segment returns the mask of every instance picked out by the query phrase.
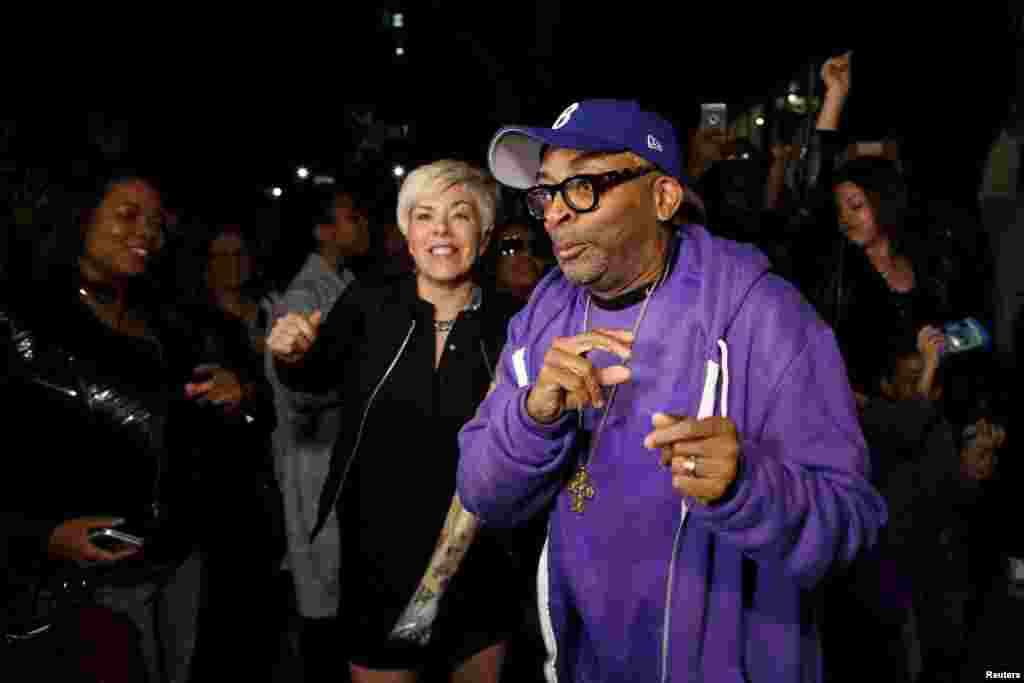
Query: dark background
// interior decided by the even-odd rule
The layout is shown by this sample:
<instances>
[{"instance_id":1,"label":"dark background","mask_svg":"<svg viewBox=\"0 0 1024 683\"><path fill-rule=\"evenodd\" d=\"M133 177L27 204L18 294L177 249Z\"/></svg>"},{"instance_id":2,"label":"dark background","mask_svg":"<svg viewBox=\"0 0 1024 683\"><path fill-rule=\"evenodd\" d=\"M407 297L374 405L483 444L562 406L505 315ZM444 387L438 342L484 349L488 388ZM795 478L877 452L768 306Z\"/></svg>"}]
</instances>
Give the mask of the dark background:
<instances>
[{"instance_id":1,"label":"dark background","mask_svg":"<svg viewBox=\"0 0 1024 683\"><path fill-rule=\"evenodd\" d=\"M180 202L235 206L264 199L267 187L293 183L296 164L336 174L360 162L382 169L448 156L482 161L490 137L499 126L512 122L548 125L571 101L594 96L641 97L684 126L695 123L699 101L726 101L732 113L781 95L794 78L804 86L828 56L855 49L854 87L843 128L856 140L898 136L936 190L974 196L987 149L1020 90L1020 9L1001 3L976 3L895 16L893 3L802 6L794 3L715 3L712 10L685 3L601 3L572 0L529 0L519 2L397 1L388 3L350 3L335 7L252 5L212 15L211 7L139 6L105 16L13 18L8 24L3 56L7 69L0 114L16 131L7 154L16 164L62 168L96 153L96 130L111 130L123 155L161 167ZM404 27L396 30L387 20L394 11L403 13Z\"/></svg>"}]
</instances>

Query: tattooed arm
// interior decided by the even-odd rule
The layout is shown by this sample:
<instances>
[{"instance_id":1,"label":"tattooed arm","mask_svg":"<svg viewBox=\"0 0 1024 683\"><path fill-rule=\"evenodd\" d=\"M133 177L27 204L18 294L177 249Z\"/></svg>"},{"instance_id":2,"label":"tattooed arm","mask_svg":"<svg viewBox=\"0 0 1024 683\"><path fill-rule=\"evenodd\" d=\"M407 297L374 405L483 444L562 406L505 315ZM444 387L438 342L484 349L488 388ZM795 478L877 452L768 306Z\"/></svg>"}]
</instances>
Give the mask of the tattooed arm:
<instances>
[{"instance_id":1,"label":"tattooed arm","mask_svg":"<svg viewBox=\"0 0 1024 683\"><path fill-rule=\"evenodd\" d=\"M478 531L480 525L477 517L465 509L457 493L453 498L442 530L430 561L415 593L390 634L391 639L411 640L425 645L429 640L433 622L437 615L440 602L451 579L457 571Z\"/></svg>"}]
</instances>

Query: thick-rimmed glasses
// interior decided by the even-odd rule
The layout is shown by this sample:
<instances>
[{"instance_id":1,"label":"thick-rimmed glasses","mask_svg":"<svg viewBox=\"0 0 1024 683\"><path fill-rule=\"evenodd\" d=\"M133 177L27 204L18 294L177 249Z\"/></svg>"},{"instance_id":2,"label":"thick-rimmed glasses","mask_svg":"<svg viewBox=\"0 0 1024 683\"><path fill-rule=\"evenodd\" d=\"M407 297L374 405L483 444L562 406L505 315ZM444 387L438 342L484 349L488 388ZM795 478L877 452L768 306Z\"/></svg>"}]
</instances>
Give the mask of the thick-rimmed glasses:
<instances>
[{"instance_id":1,"label":"thick-rimmed glasses","mask_svg":"<svg viewBox=\"0 0 1024 683\"><path fill-rule=\"evenodd\" d=\"M600 195L608 190L629 181L649 174L659 169L653 166L611 171L598 174L583 174L572 176L555 185L537 185L525 191L526 206L530 215L539 220L544 220L546 211L557 195L561 193L566 205L575 212L582 213L593 211L598 207Z\"/></svg>"}]
</instances>

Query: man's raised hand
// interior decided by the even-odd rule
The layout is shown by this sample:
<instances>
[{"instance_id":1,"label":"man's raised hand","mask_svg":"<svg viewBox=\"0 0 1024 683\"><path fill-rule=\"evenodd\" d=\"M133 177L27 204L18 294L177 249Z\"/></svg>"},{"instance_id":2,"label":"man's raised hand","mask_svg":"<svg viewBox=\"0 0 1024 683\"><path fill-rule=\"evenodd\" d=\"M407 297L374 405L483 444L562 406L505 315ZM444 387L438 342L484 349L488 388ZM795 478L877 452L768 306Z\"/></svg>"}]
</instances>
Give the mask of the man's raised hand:
<instances>
[{"instance_id":1,"label":"man's raised hand","mask_svg":"<svg viewBox=\"0 0 1024 683\"><path fill-rule=\"evenodd\" d=\"M633 334L626 330L595 329L577 336L556 338L545 355L544 362L536 383L530 390L526 405L528 414L535 420L542 423L553 423L567 410L578 410L589 404L600 409L604 404L602 387L620 384L630 379L630 370L623 365L616 365L601 369L596 369L584 355L597 348L616 355L625 361L630 358Z\"/></svg>"}]
</instances>

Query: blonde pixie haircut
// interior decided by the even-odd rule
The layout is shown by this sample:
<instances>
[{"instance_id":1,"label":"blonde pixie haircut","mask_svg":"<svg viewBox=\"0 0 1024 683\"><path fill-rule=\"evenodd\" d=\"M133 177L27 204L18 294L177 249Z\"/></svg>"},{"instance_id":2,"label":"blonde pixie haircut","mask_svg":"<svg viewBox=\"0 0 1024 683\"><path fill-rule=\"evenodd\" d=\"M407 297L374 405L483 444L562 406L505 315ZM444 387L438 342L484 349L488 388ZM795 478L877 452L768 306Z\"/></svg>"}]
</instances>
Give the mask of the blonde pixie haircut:
<instances>
[{"instance_id":1,"label":"blonde pixie haircut","mask_svg":"<svg viewBox=\"0 0 1024 683\"><path fill-rule=\"evenodd\" d=\"M499 199L498 185L492 177L482 169L462 161L447 159L443 159L416 168L405 179L399 192L397 213L398 225L403 236L408 236L408 228L412 208L423 198L441 194L457 185L463 185L474 198L481 222L481 239L487 236L494 227Z\"/></svg>"}]
</instances>

